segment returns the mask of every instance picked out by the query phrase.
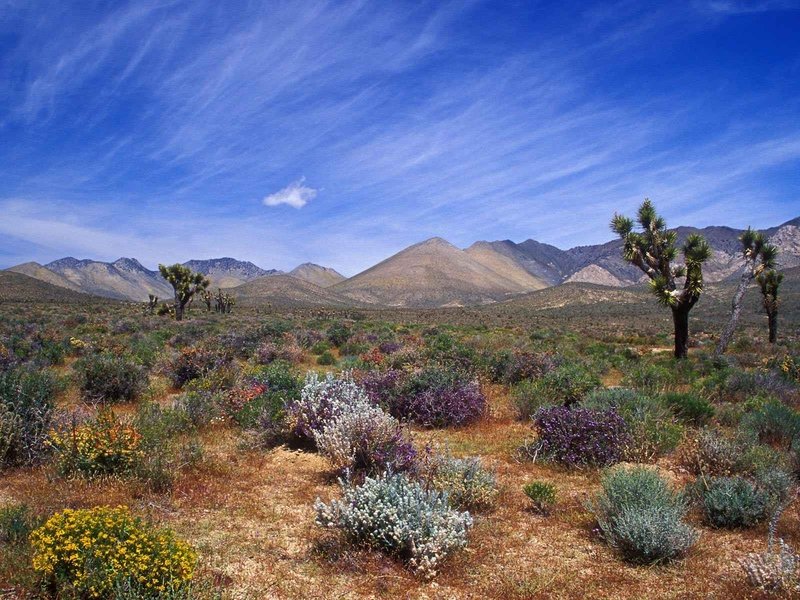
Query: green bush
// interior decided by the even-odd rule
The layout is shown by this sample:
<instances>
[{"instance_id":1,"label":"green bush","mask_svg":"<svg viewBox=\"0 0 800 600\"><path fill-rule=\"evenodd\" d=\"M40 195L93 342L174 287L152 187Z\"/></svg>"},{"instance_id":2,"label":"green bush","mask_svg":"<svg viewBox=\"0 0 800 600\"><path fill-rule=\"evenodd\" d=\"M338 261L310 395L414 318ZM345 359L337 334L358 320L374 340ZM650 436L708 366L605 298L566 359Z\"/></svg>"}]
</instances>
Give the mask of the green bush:
<instances>
[{"instance_id":1,"label":"green bush","mask_svg":"<svg viewBox=\"0 0 800 600\"><path fill-rule=\"evenodd\" d=\"M337 347L344 345L352 336L352 331L348 326L340 322L334 322L328 329L326 333L328 341L332 344Z\"/></svg>"},{"instance_id":2,"label":"green bush","mask_svg":"<svg viewBox=\"0 0 800 600\"><path fill-rule=\"evenodd\" d=\"M741 477L717 477L709 480L697 482L701 489L703 510L706 518L711 525L722 528L730 528L749 527L764 519L767 515L770 504L769 494L752 483Z\"/></svg>"},{"instance_id":3,"label":"green bush","mask_svg":"<svg viewBox=\"0 0 800 600\"><path fill-rule=\"evenodd\" d=\"M642 363L634 366L628 370L623 378L622 382L624 386L634 388L638 390L650 393L659 393L669 388L669 387L675 379L674 374L666 367L659 365L647 363Z\"/></svg>"},{"instance_id":4,"label":"green bush","mask_svg":"<svg viewBox=\"0 0 800 600\"><path fill-rule=\"evenodd\" d=\"M59 387L57 379L48 371L29 371L19 369L8 371L0 371L0 467L12 465L36 463L47 454L47 436L52 423L55 405L54 399Z\"/></svg>"},{"instance_id":5,"label":"green bush","mask_svg":"<svg viewBox=\"0 0 800 600\"><path fill-rule=\"evenodd\" d=\"M436 457L432 462L430 478L433 487L438 490L447 493L449 502L453 508L460 509L474 510L491 508L495 503L499 490L496 474L484 467L479 457L454 458L449 456Z\"/></svg>"},{"instance_id":6,"label":"green bush","mask_svg":"<svg viewBox=\"0 0 800 600\"><path fill-rule=\"evenodd\" d=\"M602 478L602 491L587 506L595 517L604 540L627 560L636 563L648 564L670 560L682 556L698 540L698 534L683 520L687 511L686 501L682 495L672 490L665 480L654 470L644 467L612 468Z\"/></svg>"},{"instance_id":7,"label":"green bush","mask_svg":"<svg viewBox=\"0 0 800 600\"><path fill-rule=\"evenodd\" d=\"M523 490L526 495L532 502L534 511L543 514L548 514L556 502L557 498L556 486L548 482L540 481L535 481L524 485Z\"/></svg>"},{"instance_id":8,"label":"green bush","mask_svg":"<svg viewBox=\"0 0 800 600\"><path fill-rule=\"evenodd\" d=\"M132 426L139 435L138 449L140 454L132 467L132 474L156 491L163 491L169 489L178 471L199 461L202 456L202 447L196 437L193 424L187 413L180 409L180 406L163 407L155 403L145 403L139 406L132 422Z\"/></svg>"},{"instance_id":9,"label":"green bush","mask_svg":"<svg viewBox=\"0 0 800 600\"><path fill-rule=\"evenodd\" d=\"M115 355L111 353L103 353L84 357L78 360L73 367L83 399L94 404L101 404L133 401L139 397L146 387L147 383L147 377L142 368L127 357Z\"/></svg>"},{"instance_id":10,"label":"green bush","mask_svg":"<svg viewBox=\"0 0 800 600\"><path fill-rule=\"evenodd\" d=\"M629 439L623 453L623 459L633 462L648 462L674 450L681 441L683 434L683 427L677 423L671 411L658 399L630 389L618 388L617 389L597 390L589 395L581 406L596 410L616 410L628 426Z\"/></svg>"},{"instance_id":11,"label":"green bush","mask_svg":"<svg viewBox=\"0 0 800 600\"><path fill-rule=\"evenodd\" d=\"M336 359L330 351L325 351L317 357L317 364L327 366L336 364Z\"/></svg>"},{"instance_id":12,"label":"green bush","mask_svg":"<svg viewBox=\"0 0 800 600\"><path fill-rule=\"evenodd\" d=\"M671 392L663 395L662 400L673 412L679 419L685 423L692 425L699 426L707 424L713 417L715 413L713 405L706 399L692 393Z\"/></svg>"},{"instance_id":13,"label":"green bush","mask_svg":"<svg viewBox=\"0 0 800 600\"><path fill-rule=\"evenodd\" d=\"M66 349L64 343L49 339L43 339L37 355L37 359L41 364L48 365L58 365L62 364L66 355Z\"/></svg>"},{"instance_id":14,"label":"green bush","mask_svg":"<svg viewBox=\"0 0 800 600\"><path fill-rule=\"evenodd\" d=\"M740 454L735 466L737 472L753 476L763 472L778 469L782 470L787 468L789 462L785 454L767 445L748 443L748 440L740 437Z\"/></svg>"},{"instance_id":15,"label":"green bush","mask_svg":"<svg viewBox=\"0 0 800 600\"><path fill-rule=\"evenodd\" d=\"M795 440L800 438L800 413L776 399L772 398L764 402L749 413L745 415L741 423L741 430L758 438L760 442L778 445L789 450Z\"/></svg>"},{"instance_id":16,"label":"green bush","mask_svg":"<svg viewBox=\"0 0 800 600\"><path fill-rule=\"evenodd\" d=\"M313 345L311 349L311 353L315 355L320 355L324 353L329 351L331 347L330 343L326 341L319 341Z\"/></svg>"},{"instance_id":17,"label":"green bush","mask_svg":"<svg viewBox=\"0 0 800 600\"><path fill-rule=\"evenodd\" d=\"M540 408L554 406L557 402L546 394L541 383L537 380L523 380L518 383L511 386L511 397L518 414L521 419L530 419Z\"/></svg>"},{"instance_id":18,"label":"green bush","mask_svg":"<svg viewBox=\"0 0 800 600\"><path fill-rule=\"evenodd\" d=\"M17 544L26 543L31 532L40 525L41 520L34 516L26 505L18 504L0 507L0 544Z\"/></svg>"},{"instance_id":19,"label":"green bush","mask_svg":"<svg viewBox=\"0 0 800 600\"><path fill-rule=\"evenodd\" d=\"M578 363L565 363L546 373L542 377L519 389L514 399L519 416L524 419L529 419L540 407L561 404L567 406L577 403L589 392L601 386L601 380L587 367Z\"/></svg>"}]
</instances>

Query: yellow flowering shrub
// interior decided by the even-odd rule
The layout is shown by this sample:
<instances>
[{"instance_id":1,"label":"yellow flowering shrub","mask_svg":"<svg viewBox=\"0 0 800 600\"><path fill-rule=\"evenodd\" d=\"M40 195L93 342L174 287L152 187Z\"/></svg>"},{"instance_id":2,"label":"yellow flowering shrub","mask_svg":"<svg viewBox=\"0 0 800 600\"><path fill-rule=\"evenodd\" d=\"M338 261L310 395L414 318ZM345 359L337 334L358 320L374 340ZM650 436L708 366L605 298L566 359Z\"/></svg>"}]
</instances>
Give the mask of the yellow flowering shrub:
<instances>
[{"instance_id":1,"label":"yellow flowering shrub","mask_svg":"<svg viewBox=\"0 0 800 600\"><path fill-rule=\"evenodd\" d=\"M77 473L92 476L107 474L124 474L131 471L143 457L141 445L142 437L135 428L118 420L111 410L100 412L95 420L63 431L51 431L49 441L56 453L56 464L60 472L64 474Z\"/></svg>"},{"instance_id":2,"label":"yellow flowering shrub","mask_svg":"<svg viewBox=\"0 0 800 600\"><path fill-rule=\"evenodd\" d=\"M784 376L795 381L800 381L800 364L792 355L786 355L781 363L780 368Z\"/></svg>"},{"instance_id":3,"label":"yellow flowering shrub","mask_svg":"<svg viewBox=\"0 0 800 600\"><path fill-rule=\"evenodd\" d=\"M99 598L112 597L115 587L122 586L136 590L137 597L146 598L164 596L181 590L191 581L197 559L196 553L189 544L176 538L170 530L156 528L133 516L126 506L112 507L100 506L89 509L77 510L67 509L54 515L43 525L31 533L30 541L33 552L33 568L58 589L59 595Z\"/></svg>"}]
</instances>

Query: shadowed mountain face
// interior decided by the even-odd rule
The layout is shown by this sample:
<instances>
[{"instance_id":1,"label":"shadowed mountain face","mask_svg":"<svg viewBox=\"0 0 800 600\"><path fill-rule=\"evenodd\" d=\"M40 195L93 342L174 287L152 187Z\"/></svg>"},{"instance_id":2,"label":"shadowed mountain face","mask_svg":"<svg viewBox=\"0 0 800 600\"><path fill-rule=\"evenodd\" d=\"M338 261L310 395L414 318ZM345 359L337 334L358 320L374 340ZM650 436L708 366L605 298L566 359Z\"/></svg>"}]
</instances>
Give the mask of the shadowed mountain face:
<instances>
[{"instance_id":1,"label":"shadowed mountain face","mask_svg":"<svg viewBox=\"0 0 800 600\"><path fill-rule=\"evenodd\" d=\"M204 260L191 260L183 264L192 270L204 274L210 280L212 288L228 288L235 287L259 277L280 274L278 270L265 270L248 261L241 261L228 257Z\"/></svg>"},{"instance_id":2,"label":"shadowed mountain face","mask_svg":"<svg viewBox=\"0 0 800 600\"><path fill-rule=\"evenodd\" d=\"M463 251L439 237L409 247L347 280L333 269L310 263L303 264L284 275L280 271L263 269L252 263L229 258L189 261L184 265L209 277L212 287L234 288L243 302L252 304L267 303L320 306L361 305L428 308L490 304L563 283L590 284L611 287L627 287L641 282L644 277L640 271L622 260L622 240L564 250L531 239L518 243L507 240L490 242L479 241ZM112 263L76 259L69 257L44 265L26 263L8 269L63 288L117 299L143 301L151 294L164 298L172 298L172 288L157 272L146 269L136 259L122 258ZM743 231L714 225L703 229L677 227L679 246L691 233L701 233L709 242L714 253L703 269L706 283L722 282L737 277L743 265L738 238ZM779 266L784 269L800 266L800 217L764 231L779 248Z\"/></svg>"}]
</instances>

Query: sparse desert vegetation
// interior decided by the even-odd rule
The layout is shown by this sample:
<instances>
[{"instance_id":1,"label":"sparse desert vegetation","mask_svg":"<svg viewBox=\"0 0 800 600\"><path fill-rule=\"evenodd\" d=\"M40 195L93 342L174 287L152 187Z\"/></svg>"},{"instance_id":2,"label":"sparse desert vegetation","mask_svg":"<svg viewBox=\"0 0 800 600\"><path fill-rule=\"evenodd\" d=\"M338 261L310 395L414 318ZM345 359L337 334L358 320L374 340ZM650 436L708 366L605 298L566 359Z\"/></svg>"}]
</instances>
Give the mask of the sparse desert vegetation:
<instances>
[{"instance_id":1,"label":"sparse desert vegetation","mask_svg":"<svg viewBox=\"0 0 800 600\"><path fill-rule=\"evenodd\" d=\"M469 309L406 310L237 308L231 313L191 309L180 323L132 304L97 302L89 312L79 303L5 302L0 320L0 587L18 597L319 598L343 597L526 598L619 597L757 597L768 592L791 594L797 580L794 549L800 547L800 514L795 499L800 447L800 349L795 312L787 311L778 344L770 344L756 295L752 295L727 356L714 358L715 339L727 314L699 304L686 361L672 358L669 319L642 291L620 304L611 288L563 286L561 308L550 308L547 289L532 307L532 299ZM707 294L723 307L727 289L711 286ZM584 305L585 290L611 297ZM785 293L794 300L794 277L788 277ZM121 555L137 551L141 565Z\"/></svg>"}]
</instances>

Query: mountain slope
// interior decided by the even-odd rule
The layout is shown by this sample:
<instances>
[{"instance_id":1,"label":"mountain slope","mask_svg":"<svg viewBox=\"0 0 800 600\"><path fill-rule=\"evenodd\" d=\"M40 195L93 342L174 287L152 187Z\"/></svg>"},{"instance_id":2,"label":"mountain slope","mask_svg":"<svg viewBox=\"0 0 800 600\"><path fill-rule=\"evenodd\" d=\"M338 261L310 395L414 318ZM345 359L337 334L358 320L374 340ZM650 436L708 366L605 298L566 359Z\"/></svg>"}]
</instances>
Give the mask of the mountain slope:
<instances>
[{"instance_id":1,"label":"mountain slope","mask_svg":"<svg viewBox=\"0 0 800 600\"><path fill-rule=\"evenodd\" d=\"M393 306L436 307L486 303L504 299L511 295L535 289L538 284L535 279L527 286L499 274L473 258L465 251L457 248L441 238L433 238L424 242L413 245L355 276L330 288L350 299L366 303Z\"/></svg>"},{"instance_id":2,"label":"mountain slope","mask_svg":"<svg viewBox=\"0 0 800 600\"><path fill-rule=\"evenodd\" d=\"M465 250L472 259L501 276L517 284L525 289L532 290L540 289L550 286L549 282L536 277L529 272L516 260L495 248L492 244L485 242L477 242Z\"/></svg>"},{"instance_id":3,"label":"mountain slope","mask_svg":"<svg viewBox=\"0 0 800 600\"><path fill-rule=\"evenodd\" d=\"M324 288L290 275L280 274L260 277L243 284L228 291L237 299L237 304L244 306L255 306L266 305L295 307L312 306L318 306L341 307L359 305L359 303L343 297L328 288Z\"/></svg>"},{"instance_id":4,"label":"mountain slope","mask_svg":"<svg viewBox=\"0 0 800 600\"><path fill-rule=\"evenodd\" d=\"M64 277L50 270L38 263L34 262L29 262L11 267L5 270L12 272L20 273L47 283L60 287L66 288L75 291L80 291L79 287Z\"/></svg>"},{"instance_id":5,"label":"mountain slope","mask_svg":"<svg viewBox=\"0 0 800 600\"><path fill-rule=\"evenodd\" d=\"M33 302L86 303L97 302L99 298L81 293L34 278L24 274L4 269L0 274L0 302Z\"/></svg>"},{"instance_id":6,"label":"mountain slope","mask_svg":"<svg viewBox=\"0 0 800 600\"><path fill-rule=\"evenodd\" d=\"M281 273L276 270L265 270L248 261L241 261L228 257L203 260L191 260L183 264L194 271L206 275L211 282L211 288L228 288L235 287L259 277Z\"/></svg>"},{"instance_id":7,"label":"mountain slope","mask_svg":"<svg viewBox=\"0 0 800 600\"><path fill-rule=\"evenodd\" d=\"M536 241L531 238L518 244L508 240L488 242L494 249L515 262L527 272L537 279L545 282L549 285L556 285L563 282L575 269L574 262L567 252L556 247ZM473 245L482 244L487 242L479 242Z\"/></svg>"},{"instance_id":8,"label":"mountain slope","mask_svg":"<svg viewBox=\"0 0 800 600\"><path fill-rule=\"evenodd\" d=\"M172 297L173 292L171 286L156 272L146 269L137 260L129 258L121 258L112 263L107 263L89 260L80 260L69 257L46 264L45 268L62 276L80 289L84 293L124 300L139 301L146 301L149 293L164 298Z\"/></svg>"},{"instance_id":9,"label":"mountain slope","mask_svg":"<svg viewBox=\"0 0 800 600\"><path fill-rule=\"evenodd\" d=\"M324 288L329 287L345 280L345 277L335 270L331 268L321 266L314 263L303 263L292 270L288 274L292 276Z\"/></svg>"},{"instance_id":10,"label":"mountain slope","mask_svg":"<svg viewBox=\"0 0 800 600\"><path fill-rule=\"evenodd\" d=\"M800 266L800 217L799 217L771 230L766 231L771 237L771 242L778 246L779 250L778 262L782 268L787 269L794 267Z\"/></svg>"}]
</instances>

